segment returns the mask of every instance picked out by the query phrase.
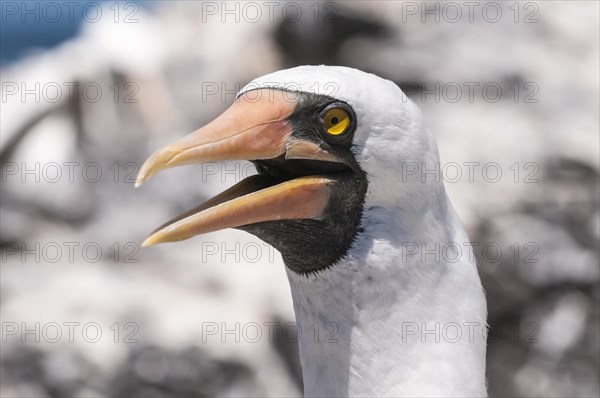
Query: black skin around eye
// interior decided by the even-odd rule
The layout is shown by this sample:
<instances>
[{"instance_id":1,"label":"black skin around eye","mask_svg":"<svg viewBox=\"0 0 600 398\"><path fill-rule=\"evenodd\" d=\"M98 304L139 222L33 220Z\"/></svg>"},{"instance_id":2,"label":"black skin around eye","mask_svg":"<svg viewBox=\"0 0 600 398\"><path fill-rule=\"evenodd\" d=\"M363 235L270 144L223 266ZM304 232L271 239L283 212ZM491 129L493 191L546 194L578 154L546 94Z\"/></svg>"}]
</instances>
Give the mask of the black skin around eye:
<instances>
[{"instance_id":1,"label":"black skin around eye","mask_svg":"<svg viewBox=\"0 0 600 398\"><path fill-rule=\"evenodd\" d=\"M357 123L356 116L353 110L348 104L326 96L307 93L299 93L296 109L289 119L295 126L297 136L307 136L318 135L318 138L313 137L314 142L324 141L328 144L340 148L349 149L352 145L352 140ZM327 111L334 108L340 108L348 113L349 121L349 125L342 134L337 135L333 135L327 132L327 129L332 126L325 126L331 123L333 118L338 118L337 123L340 124L340 117L336 115L330 115L330 119L326 117Z\"/></svg>"}]
</instances>

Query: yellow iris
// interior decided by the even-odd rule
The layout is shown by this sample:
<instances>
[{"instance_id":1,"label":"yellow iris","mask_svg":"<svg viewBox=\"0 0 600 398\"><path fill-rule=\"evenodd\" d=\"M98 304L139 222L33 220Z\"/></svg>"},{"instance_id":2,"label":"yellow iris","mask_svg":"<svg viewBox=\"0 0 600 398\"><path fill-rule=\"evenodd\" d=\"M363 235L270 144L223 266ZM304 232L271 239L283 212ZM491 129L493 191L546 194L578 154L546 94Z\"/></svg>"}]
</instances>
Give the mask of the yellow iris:
<instances>
[{"instance_id":1,"label":"yellow iris","mask_svg":"<svg viewBox=\"0 0 600 398\"><path fill-rule=\"evenodd\" d=\"M323 124L327 132L332 135L340 135L344 133L348 128L350 124L350 117L348 113L344 109L338 108L333 108L327 111L323 119Z\"/></svg>"}]
</instances>

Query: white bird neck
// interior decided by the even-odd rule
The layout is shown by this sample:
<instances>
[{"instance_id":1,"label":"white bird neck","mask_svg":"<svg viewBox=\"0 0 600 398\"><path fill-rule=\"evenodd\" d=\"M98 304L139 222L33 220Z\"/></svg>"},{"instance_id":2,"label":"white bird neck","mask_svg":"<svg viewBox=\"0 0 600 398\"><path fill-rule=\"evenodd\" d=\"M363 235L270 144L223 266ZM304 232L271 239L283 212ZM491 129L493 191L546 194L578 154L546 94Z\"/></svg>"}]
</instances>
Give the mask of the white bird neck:
<instances>
[{"instance_id":1,"label":"white bird neck","mask_svg":"<svg viewBox=\"0 0 600 398\"><path fill-rule=\"evenodd\" d=\"M299 347L306 396L473 396L485 396L486 302L472 253L466 244L467 238L449 202L440 212L419 216L422 228L416 229L411 219L399 217L400 209L366 208L363 219L368 220L347 256L336 265L314 275L301 275L288 271L297 323L301 332ZM434 248L437 241L439 245L456 241L462 250L458 260L447 261L451 257L442 247ZM421 243L425 244L417 254L409 254ZM425 247L430 251L422 258Z\"/></svg>"}]
</instances>

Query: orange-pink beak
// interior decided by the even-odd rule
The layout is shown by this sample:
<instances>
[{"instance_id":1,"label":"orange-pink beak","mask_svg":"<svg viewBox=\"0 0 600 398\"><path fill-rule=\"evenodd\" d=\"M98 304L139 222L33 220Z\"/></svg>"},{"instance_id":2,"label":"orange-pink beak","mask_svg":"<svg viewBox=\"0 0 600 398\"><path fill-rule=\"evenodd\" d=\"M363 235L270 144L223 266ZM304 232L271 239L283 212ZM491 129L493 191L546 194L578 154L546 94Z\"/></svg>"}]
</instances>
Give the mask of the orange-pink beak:
<instances>
[{"instance_id":1,"label":"orange-pink beak","mask_svg":"<svg viewBox=\"0 0 600 398\"><path fill-rule=\"evenodd\" d=\"M259 160L276 158L284 155L286 159L309 159L336 162L338 158L313 143L292 138L292 126L288 119L296 108L297 103L289 93L276 90L263 89L248 95L243 95L225 112L209 124L181 139L158 150L146 160L138 173L136 188L161 170L185 164L229 160ZM277 184L271 179L258 175L246 179L194 209L170 221L156 230L144 241L143 246L150 246L158 243L184 240L196 235L234 227L267 221L293 219L319 219L327 205L332 181L324 176L307 176L281 182Z\"/></svg>"}]
</instances>

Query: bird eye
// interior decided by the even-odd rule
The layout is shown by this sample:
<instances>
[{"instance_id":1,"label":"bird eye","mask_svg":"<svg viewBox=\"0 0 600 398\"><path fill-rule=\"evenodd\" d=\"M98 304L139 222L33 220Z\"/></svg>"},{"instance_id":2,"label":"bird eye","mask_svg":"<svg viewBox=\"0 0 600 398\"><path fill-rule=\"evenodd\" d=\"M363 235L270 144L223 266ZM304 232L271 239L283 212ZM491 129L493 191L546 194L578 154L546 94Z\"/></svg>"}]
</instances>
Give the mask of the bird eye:
<instances>
[{"instance_id":1,"label":"bird eye","mask_svg":"<svg viewBox=\"0 0 600 398\"><path fill-rule=\"evenodd\" d=\"M351 123L350 117L349 113L345 110L341 108L332 108L328 109L323 117L323 125L328 134L338 136L344 133L348 130Z\"/></svg>"}]
</instances>

